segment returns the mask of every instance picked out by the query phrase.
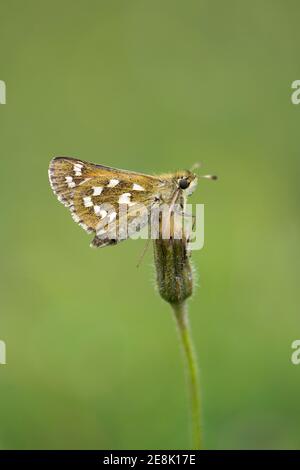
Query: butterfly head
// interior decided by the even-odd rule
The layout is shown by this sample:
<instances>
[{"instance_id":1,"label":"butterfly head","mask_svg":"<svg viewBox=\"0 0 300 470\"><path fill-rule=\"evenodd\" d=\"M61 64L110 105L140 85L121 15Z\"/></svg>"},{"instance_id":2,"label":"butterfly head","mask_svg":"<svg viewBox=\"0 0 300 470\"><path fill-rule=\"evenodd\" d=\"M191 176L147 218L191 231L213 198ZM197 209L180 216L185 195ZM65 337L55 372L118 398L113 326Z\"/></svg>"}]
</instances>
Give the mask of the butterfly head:
<instances>
[{"instance_id":1,"label":"butterfly head","mask_svg":"<svg viewBox=\"0 0 300 470\"><path fill-rule=\"evenodd\" d=\"M180 172L177 176L177 185L179 189L183 191L186 195L189 195L193 193L196 188L198 182L198 178L196 174L190 171L186 170L182 172Z\"/></svg>"},{"instance_id":2,"label":"butterfly head","mask_svg":"<svg viewBox=\"0 0 300 470\"><path fill-rule=\"evenodd\" d=\"M186 170L177 174L177 182L178 188L185 192L185 194L189 195L193 193L197 186L198 181L198 177L213 180L217 180L217 176L215 175L199 175L195 174L192 170ZM195 166L194 168L198 167L199 166Z\"/></svg>"}]
</instances>

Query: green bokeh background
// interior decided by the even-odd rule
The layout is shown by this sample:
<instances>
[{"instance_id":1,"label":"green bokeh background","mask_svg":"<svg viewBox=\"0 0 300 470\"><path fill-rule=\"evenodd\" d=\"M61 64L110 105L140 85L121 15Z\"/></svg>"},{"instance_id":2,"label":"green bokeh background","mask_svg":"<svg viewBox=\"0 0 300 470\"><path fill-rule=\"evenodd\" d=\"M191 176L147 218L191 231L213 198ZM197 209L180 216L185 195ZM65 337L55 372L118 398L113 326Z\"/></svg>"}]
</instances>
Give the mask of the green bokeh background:
<instances>
[{"instance_id":1,"label":"green bokeh background","mask_svg":"<svg viewBox=\"0 0 300 470\"><path fill-rule=\"evenodd\" d=\"M156 294L151 250L138 270L135 265L145 243L131 240L113 248L90 250L88 235L73 223L66 209L55 200L47 179L47 166L53 155L68 155L116 167L155 173L190 167L196 160L204 162L204 171L220 175L218 183L201 182L191 200L205 204L205 249L193 253L193 261L198 273L198 288L190 304L191 321L201 369L205 440L206 448L300 448L300 367L291 364L291 342L300 337L299 298L299 138L300 108L291 104L291 82L300 78L299 47L299 2L295 0L204 1L154 0L73 1L1 0L0 77L7 84L7 104L0 107L1 195L1 300L0 337L7 345L7 365L0 366L0 445L1 449L58 448L159 449L188 447L187 402L181 354L170 309Z\"/></svg>"}]
</instances>

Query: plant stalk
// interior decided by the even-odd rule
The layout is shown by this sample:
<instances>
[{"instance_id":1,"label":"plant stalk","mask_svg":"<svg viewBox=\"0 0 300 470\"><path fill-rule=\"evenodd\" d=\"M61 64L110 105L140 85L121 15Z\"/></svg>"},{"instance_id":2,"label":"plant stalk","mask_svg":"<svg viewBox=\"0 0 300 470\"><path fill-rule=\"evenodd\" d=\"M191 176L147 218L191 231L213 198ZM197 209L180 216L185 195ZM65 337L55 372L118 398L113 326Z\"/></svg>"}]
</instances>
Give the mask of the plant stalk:
<instances>
[{"instance_id":1,"label":"plant stalk","mask_svg":"<svg viewBox=\"0 0 300 470\"><path fill-rule=\"evenodd\" d=\"M187 302L183 301L184 302L171 304L175 315L180 338L184 353L186 372L189 388L190 406L192 426L192 437L193 449L198 450L202 449L202 438L201 415L200 384L197 360L194 348L189 325Z\"/></svg>"}]
</instances>

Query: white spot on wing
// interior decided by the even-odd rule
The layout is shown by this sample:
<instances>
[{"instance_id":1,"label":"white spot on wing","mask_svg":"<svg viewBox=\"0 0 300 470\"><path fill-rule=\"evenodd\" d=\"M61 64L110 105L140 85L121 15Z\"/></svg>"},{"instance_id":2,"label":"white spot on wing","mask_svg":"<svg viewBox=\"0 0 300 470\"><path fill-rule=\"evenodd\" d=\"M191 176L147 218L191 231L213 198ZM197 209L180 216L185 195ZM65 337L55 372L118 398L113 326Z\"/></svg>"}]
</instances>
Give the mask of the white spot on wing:
<instances>
[{"instance_id":1,"label":"white spot on wing","mask_svg":"<svg viewBox=\"0 0 300 470\"><path fill-rule=\"evenodd\" d=\"M78 163L76 163L75 165L74 163L74 168L75 176L80 176L82 175L82 171L83 165Z\"/></svg>"},{"instance_id":2,"label":"white spot on wing","mask_svg":"<svg viewBox=\"0 0 300 470\"><path fill-rule=\"evenodd\" d=\"M99 205L94 205L94 210L95 214L101 218L102 219L106 217L107 213L107 211L103 209L101 209Z\"/></svg>"},{"instance_id":3,"label":"white spot on wing","mask_svg":"<svg viewBox=\"0 0 300 470\"><path fill-rule=\"evenodd\" d=\"M119 180L117 179L111 179L108 184L107 187L113 188L114 187L118 185L119 184Z\"/></svg>"},{"instance_id":4,"label":"white spot on wing","mask_svg":"<svg viewBox=\"0 0 300 470\"><path fill-rule=\"evenodd\" d=\"M118 204L129 204L131 203L130 199L131 197L131 193L126 193L122 194L119 198L118 202L120 203Z\"/></svg>"},{"instance_id":5,"label":"white spot on wing","mask_svg":"<svg viewBox=\"0 0 300 470\"><path fill-rule=\"evenodd\" d=\"M72 176L66 176L65 179L67 184L69 188L74 188L76 185L74 181L73 180Z\"/></svg>"},{"instance_id":6,"label":"white spot on wing","mask_svg":"<svg viewBox=\"0 0 300 470\"><path fill-rule=\"evenodd\" d=\"M94 192L93 193L94 196L97 196L101 194L103 190L103 187L93 187Z\"/></svg>"},{"instance_id":7,"label":"white spot on wing","mask_svg":"<svg viewBox=\"0 0 300 470\"><path fill-rule=\"evenodd\" d=\"M94 211L97 216L101 215L100 214L100 206L96 205L94 205Z\"/></svg>"},{"instance_id":8,"label":"white spot on wing","mask_svg":"<svg viewBox=\"0 0 300 470\"><path fill-rule=\"evenodd\" d=\"M93 205L93 203L90 196L87 196L83 198L84 206L87 207L92 207Z\"/></svg>"},{"instance_id":9,"label":"white spot on wing","mask_svg":"<svg viewBox=\"0 0 300 470\"><path fill-rule=\"evenodd\" d=\"M138 191L145 191L145 188L138 184L134 183L132 189Z\"/></svg>"}]
</instances>

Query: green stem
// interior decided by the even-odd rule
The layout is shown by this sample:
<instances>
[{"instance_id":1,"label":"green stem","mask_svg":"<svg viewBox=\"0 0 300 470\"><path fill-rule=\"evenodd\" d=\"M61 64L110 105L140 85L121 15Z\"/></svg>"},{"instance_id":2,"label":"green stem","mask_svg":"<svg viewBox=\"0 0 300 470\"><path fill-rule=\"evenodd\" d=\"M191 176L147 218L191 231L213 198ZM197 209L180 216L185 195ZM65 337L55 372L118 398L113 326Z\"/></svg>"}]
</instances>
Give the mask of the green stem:
<instances>
[{"instance_id":1,"label":"green stem","mask_svg":"<svg viewBox=\"0 0 300 470\"><path fill-rule=\"evenodd\" d=\"M190 332L188 314L187 305L186 301L178 304L172 304L176 319L180 337L184 352L189 389L191 411L192 427L193 448L198 450L202 448L202 438L201 417L200 394L200 385L197 361Z\"/></svg>"}]
</instances>

